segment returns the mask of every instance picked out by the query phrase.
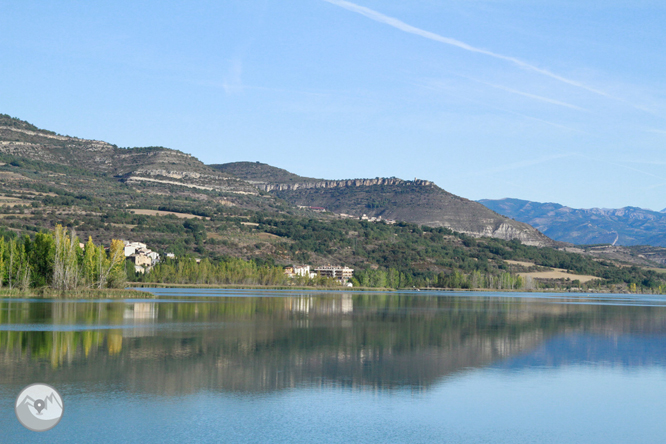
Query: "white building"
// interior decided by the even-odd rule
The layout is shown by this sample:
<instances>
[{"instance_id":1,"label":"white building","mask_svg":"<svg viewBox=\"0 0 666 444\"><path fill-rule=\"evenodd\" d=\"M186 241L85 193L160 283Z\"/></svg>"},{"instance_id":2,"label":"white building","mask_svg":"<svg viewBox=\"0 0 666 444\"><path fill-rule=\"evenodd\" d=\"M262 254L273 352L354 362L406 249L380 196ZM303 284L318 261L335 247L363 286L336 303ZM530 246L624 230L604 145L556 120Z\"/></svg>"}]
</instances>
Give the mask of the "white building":
<instances>
[{"instance_id":1,"label":"white building","mask_svg":"<svg viewBox=\"0 0 666 444\"><path fill-rule=\"evenodd\" d=\"M145 243L124 241L124 254L127 259L132 260L137 266L141 266L145 265L149 268L153 266L160 261L160 257L159 253L155 252L148 248Z\"/></svg>"},{"instance_id":2,"label":"white building","mask_svg":"<svg viewBox=\"0 0 666 444\"><path fill-rule=\"evenodd\" d=\"M315 270L319 276L332 278L340 280L342 283L346 283L350 279L352 278L354 269L346 267L338 266L333 266L329 265L315 268Z\"/></svg>"},{"instance_id":3,"label":"white building","mask_svg":"<svg viewBox=\"0 0 666 444\"><path fill-rule=\"evenodd\" d=\"M135 254L137 249L147 249L147 245L143 243L137 242L135 242L123 241L125 246L124 251L125 257L129 257L133 254Z\"/></svg>"},{"instance_id":4,"label":"white building","mask_svg":"<svg viewBox=\"0 0 666 444\"><path fill-rule=\"evenodd\" d=\"M315 272L311 271L311 267L308 265L303 265L301 266L293 266L285 268L285 273L290 277L299 276L303 277L307 277L311 279L315 278L317 275Z\"/></svg>"}]
</instances>

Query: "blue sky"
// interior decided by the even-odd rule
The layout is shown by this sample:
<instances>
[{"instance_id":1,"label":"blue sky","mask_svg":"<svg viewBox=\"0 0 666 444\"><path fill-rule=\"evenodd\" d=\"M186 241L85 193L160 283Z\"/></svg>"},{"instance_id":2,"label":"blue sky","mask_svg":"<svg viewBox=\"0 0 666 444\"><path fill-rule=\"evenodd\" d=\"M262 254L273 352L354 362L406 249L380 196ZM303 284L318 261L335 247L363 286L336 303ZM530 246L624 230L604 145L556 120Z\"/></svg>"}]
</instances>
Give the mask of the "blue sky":
<instances>
[{"instance_id":1,"label":"blue sky","mask_svg":"<svg viewBox=\"0 0 666 444\"><path fill-rule=\"evenodd\" d=\"M265 162L302 175L334 179L385 176L431 179L448 191L470 199L511 197L560 203L575 207L620 207L629 205L660 210L666 207L666 8L664 1L592 0L529 1L525 0L391 0L193 1L37 2L0 2L0 111L63 134L104 140L122 146L161 145L191 153L210 164L244 160Z\"/></svg>"}]
</instances>

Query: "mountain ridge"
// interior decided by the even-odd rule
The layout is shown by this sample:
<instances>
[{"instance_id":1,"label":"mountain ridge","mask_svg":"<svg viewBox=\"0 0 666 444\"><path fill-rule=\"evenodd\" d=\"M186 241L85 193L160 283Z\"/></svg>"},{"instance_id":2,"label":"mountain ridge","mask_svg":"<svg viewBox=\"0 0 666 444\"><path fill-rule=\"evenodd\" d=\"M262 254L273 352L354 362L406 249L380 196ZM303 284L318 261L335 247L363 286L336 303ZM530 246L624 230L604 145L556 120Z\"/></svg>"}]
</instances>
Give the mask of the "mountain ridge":
<instances>
[{"instance_id":1,"label":"mountain ridge","mask_svg":"<svg viewBox=\"0 0 666 444\"><path fill-rule=\"evenodd\" d=\"M393 177L388 178L331 180L302 177L279 168L257 162L233 162L235 163L213 165L214 168L248 181L261 190L271 193L293 205L325 208L331 212L359 217L365 216L409 222L434 227L442 227L477 237L494 237L506 240L517 239L528 245L552 246L556 243L529 225L505 217L475 202L445 191L429 180L417 179L411 181Z\"/></svg>"},{"instance_id":2,"label":"mountain ridge","mask_svg":"<svg viewBox=\"0 0 666 444\"><path fill-rule=\"evenodd\" d=\"M40 129L31 124L0 113L0 153L42 162L77 167L96 173L115 177L124 182L146 181L155 183L172 184L184 184L197 188L230 192L258 193L251 185L207 166L197 158L181 151L160 147L121 148L103 141L59 135L52 131Z\"/></svg>"},{"instance_id":3,"label":"mountain ridge","mask_svg":"<svg viewBox=\"0 0 666 444\"><path fill-rule=\"evenodd\" d=\"M533 226L555 240L579 245L606 244L627 246L648 245L659 247L666 247L666 213L629 206L617 209L596 208L584 209L575 209L556 203L545 203L509 198L496 200L484 199L478 201L494 211Z\"/></svg>"},{"instance_id":4,"label":"mountain ridge","mask_svg":"<svg viewBox=\"0 0 666 444\"><path fill-rule=\"evenodd\" d=\"M206 200L205 192L216 192L254 196L267 202L267 198L297 206L323 207L335 213L342 213L360 217L365 214L369 216L450 229L477 237L483 236L494 237L506 240L517 239L529 245L554 246L554 242L527 224L514 221L487 209L478 203L449 193L427 180L408 181L397 178L330 180L302 177L279 168L257 162L239 162L207 166L193 155L163 147L123 148L101 141L59 135L52 131L42 130L29 123L3 114L0 118L0 153L20 158L78 168L113 179L134 188L145 185L153 193L186 195L187 191L174 191L173 186L193 190L189 193ZM252 205L261 207L263 203L255 201ZM239 200L232 204L243 205Z\"/></svg>"}]
</instances>

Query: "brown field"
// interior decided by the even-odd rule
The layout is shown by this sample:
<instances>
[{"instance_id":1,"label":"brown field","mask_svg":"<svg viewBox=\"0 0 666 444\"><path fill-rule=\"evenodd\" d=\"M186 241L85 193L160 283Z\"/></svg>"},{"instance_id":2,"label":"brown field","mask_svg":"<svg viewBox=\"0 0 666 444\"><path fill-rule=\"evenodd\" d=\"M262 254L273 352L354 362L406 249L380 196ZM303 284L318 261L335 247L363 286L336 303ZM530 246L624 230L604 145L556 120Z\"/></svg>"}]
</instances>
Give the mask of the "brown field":
<instances>
[{"instance_id":1,"label":"brown field","mask_svg":"<svg viewBox=\"0 0 666 444\"><path fill-rule=\"evenodd\" d=\"M0 173L0 179L5 180L24 180L33 181L30 179L20 174L11 172L3 171L1 172Z\"/></svg>"},{"instance_id":2,"label":"brown field","mask_svg":"<svg viewBox=\"0 0 666 444\"><path fill-rule=\"evenodd\" d=\"M601 279L601 278L589 275L578 275L569 273L564 270L560 269L555 269L550 271L537 272L521 273L516 273L522 277L530 277L539 279L565 279L578 280L582 283L588 282L592 280Z\"/></svg>"},{"instance_id":3,"label":"brown field","mask_svg":"<svg viewBox=\"0 0 666 444\"><path fill-rule=\"evenodd\" d=\"M535 264L530 262L517 261L513 260L506 260L504 261L510 264L517 265L518 265L526 267L530 267L535 266Z\"/></svg>"},{"instance_id":4,"label":"brown field","mask_svg":"<svg viewBox=\"0 0 666 444\"><path fill-rule=\"evenodd\" d=\"M27 218L32 217L32 214L0 214L0 218L6 218L10 216L17 218ZM2 205L1 203L0 206Z\"/></svg>"},{"instance_id":5,"label":"brown field","mask_svg":"<svg viewBox=\"0 0 666 444\"><path fill-rule=\"evenodd\" d=\"M130 224L123 224L109 223L108 225L119 228L123 228L132 229L136 227L138 225Z\"/></svg>"},{"instance_id":6,"label":"brown field","mask_svg":"<svg viewBox=\"0 0 666 444\"><path fill-rule=\"evenodd\" d=\"M0 206L4 206L11 207L18 205L30 205L30 201L23 200L19 198L1 196L0 199Z\"/></svg>"},{"instance_id":7,"label":"brown field","mask_svg":"<svg viewBox=\"0 0 666 444\"><path fill-rule=\"evenodd\" d=\"M153 210L137 209L129 209L128 211L135 214L142 215L157 216L174 215L179 218L188 219L196 218L197 219L205 219L201 216L184 213L180 213L168 211Z\"/></svg>"},{"instance_id":8,"label":"brown field","mask_svg":"<svg viewBox=\"0 0 666 444\"><path fill-rule=\"evenodd\" d=\"M281 239L281 237L275 234L262 232L263 233L258 233L257 236L258 237L261 239Z\"/></svg>"}]
</instances>

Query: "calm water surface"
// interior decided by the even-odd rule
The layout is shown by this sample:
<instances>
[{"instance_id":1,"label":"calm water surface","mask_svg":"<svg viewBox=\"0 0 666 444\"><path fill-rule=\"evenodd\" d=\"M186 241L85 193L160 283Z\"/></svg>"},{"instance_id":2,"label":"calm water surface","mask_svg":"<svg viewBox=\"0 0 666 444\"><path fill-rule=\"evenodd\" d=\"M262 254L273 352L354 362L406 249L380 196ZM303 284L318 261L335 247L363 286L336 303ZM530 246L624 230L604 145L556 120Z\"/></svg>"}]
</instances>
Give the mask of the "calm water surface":
<instances>
[{"instance_id":1,"label":"calm water surface","mask_svg":"<svg viewBox=\"0 0 666 444\"><path fill-rule=\"evenodd\" d=\"M583 443L666 442L666 296L463 293L348 293L230 290L156 289L157 300L35 300L0 299L0 442L305 442L344 442ZM65 400L65 414L58 427L41 434L23 429L14 416L13 403L22 386L41 381L57 388Z\"/></svg>"}]
</instances>

